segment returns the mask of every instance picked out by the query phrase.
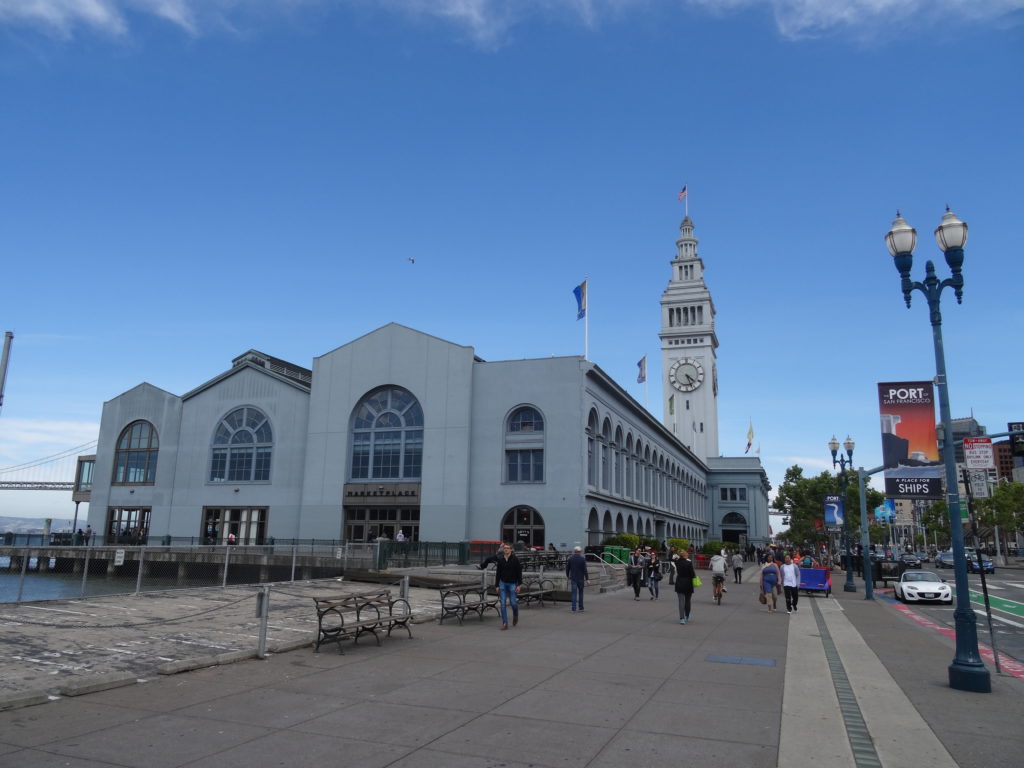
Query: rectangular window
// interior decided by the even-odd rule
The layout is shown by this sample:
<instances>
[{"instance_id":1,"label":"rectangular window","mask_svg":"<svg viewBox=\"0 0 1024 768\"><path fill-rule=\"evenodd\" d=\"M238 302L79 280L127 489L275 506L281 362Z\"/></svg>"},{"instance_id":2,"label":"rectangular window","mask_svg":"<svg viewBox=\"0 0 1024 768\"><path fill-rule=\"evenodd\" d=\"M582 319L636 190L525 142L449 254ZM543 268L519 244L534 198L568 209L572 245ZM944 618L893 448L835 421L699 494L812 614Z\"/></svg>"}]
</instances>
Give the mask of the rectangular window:
<instances>
[{"instance_id":1,"label":"rectangular window","mask_svg":"<svg viewBox=\"0 0 1024 768\"><path fill-rule=\"evenodd\" d=\"M405 449L405 455L403 465L403 478L408 479L417 479L421 477L422 469L422 460L423 434L422 430L411 430L406 432Z\"/></svg>"},{"instance_id":2,"label":"rectangular window","mask_svg":"<svg viewBox=\"0 0 1024 768\"><path fill-rule=\"evenodd\" d=\"M353 448L351 477L354 479L365 479L369 477L370 438L369 433L355 433L353 439Z\"/></svg>"},{"instance_id":3,"label":"rectangular window","mask_svg":"<svg viewBox=\"0 0 1024 768\"><path fill-rule=\"evenodd\" d=\"M536 483L543 482L543 449L526 449L524 450L506 450L507 482L514 483Z\"/></svg>"},{"instance_id":4,"label":"rectangular window","mask_svg":"<svg viewBox=\"0 0 1024 768\"><path fill-rule=\"evenodd\" d=\"M252 475L253 448L231 448L229 454L228 477L228 481L249 481Z\"/></svg>"},{"instance_id":5,"label":"rectangular window","mask_svg":"<svg viewBox=\"0 0 1024 768\"><path fill-rule=\"evenodd\" d=\"M728 489L723 486L720 490L720 500L724 501L728 501Z\"/></svg>"},{"instance_id":6,"label":"rectangular window","mask_svg":"<svg viewBox=\"0 0 1024 768\"><path fill-rule=\"evenodd\" d=\"M210 478L210 482L224 482L226 479L227 453L227 449L216 449L212 451L211 461Z\"/></svg>"},{"instance_id":7,"label":"rectangular window","mask_svg":"<svg viewBox=\"0 0 1024 768\"><path fill-rule=\"evenodd\" d=\"M744 502L747 500L746 493L746 488L742 487L738 489L738 500Z\"/></svg>"},{"instance_id":8,"label":"rectangular window","mask_svg":"<svg viewBox=\"0 0 1024 768\"><path fill-rule=\"evenodd\" d=\"M106 523L105 544L126 544L143 545L148 543L148 533L151 508L109 508Z\"/></svg>"},{"instance_id":9,"label":"rectangular window","mask_svg":"<svg viewBox=\"0 0 1024 768\"><path fill-rule=\"evenodd\" d=\"M210 545L230 544L251 545L260 545L264 543L269 511L268 508L204 508L202 536L204 543Z\"/></svg>"},{"instance_id":10,"label":"rectangular window","mask_svg":"<svg viewBox=\"0 0 1024 768\"><path fill-rule=\"evenodd\" d=\"M269 481L272 449L268 448L257 448L256 453L253 480L258 481Z\"/></svg>"},{"instance_id":11,"label":"rectangular window","mask_svg":"<svg viewBox=\"0 0 1024 768\"><path fill-rule=\"evenodd\" d=\"M398 478L399 474L401 455L401 432L384 432L375 434L373 457L373 467L372 478Z\"/></svg>"}]
</instances>

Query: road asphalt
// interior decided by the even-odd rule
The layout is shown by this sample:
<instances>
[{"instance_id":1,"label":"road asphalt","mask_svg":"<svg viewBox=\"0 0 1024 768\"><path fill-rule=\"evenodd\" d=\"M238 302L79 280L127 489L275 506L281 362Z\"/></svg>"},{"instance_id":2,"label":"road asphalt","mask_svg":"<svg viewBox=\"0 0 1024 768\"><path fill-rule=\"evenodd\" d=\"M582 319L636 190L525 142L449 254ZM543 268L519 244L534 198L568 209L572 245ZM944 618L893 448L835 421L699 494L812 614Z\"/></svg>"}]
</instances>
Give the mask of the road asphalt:
<instances>
[{"instance_id":1,"label":"road asphalt","mask_svg":"<svg viewBox=\"0 0 1024 768\"><path fill-rule=\"evenodd\" d=\"M1019 765L1024 754L1024 673L996 673L990 662L992 693L968 693L948 687L948 668L955 651L951 635L881 594L868 602L861 591L845 594L838 572L833 595L801 596L797 612L769 614L757 601L755 583L731 584L721 606L713 605L709 584L696 590L690 623L679 624L675 595L664 581L660 600L634 600L632 590L588 591L585 612L573 613L565 602L522 609L518 625L502 632L496 615L437 624L438 592L415 589L409 595L417 619L411 640L403 631L388 638L313 651L316 623L311 596L357 591L368 586L333 581L280 584L272 588L267 657L253 658L259 631L253 589L244 587L0 606L0 765L145 768L319 765L596 768L714 761L711 765L774 766L874 766L985 767Z\"/></svg>"}]
</instances>

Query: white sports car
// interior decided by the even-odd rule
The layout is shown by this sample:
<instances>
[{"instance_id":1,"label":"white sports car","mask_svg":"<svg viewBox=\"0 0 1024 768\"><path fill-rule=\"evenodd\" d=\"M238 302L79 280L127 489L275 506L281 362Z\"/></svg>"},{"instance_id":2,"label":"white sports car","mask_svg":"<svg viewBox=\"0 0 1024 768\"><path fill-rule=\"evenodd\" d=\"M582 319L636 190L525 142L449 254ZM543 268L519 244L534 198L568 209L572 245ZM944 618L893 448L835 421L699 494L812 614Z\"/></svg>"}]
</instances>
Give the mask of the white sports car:
<instances>
[{"instance_id":1,"label":"white sports car","mask_svg":"<svg viewBox=\"0 0 1024 768\"><path fill-rule=\"evenodd\" d=\"M928 571L914 569L905 571L898 582L894 583L894 595L898 600L909 601L935 600L949 604L953 602L951 589L949 585L935 573Z\"/></svg>"}]
</instances>

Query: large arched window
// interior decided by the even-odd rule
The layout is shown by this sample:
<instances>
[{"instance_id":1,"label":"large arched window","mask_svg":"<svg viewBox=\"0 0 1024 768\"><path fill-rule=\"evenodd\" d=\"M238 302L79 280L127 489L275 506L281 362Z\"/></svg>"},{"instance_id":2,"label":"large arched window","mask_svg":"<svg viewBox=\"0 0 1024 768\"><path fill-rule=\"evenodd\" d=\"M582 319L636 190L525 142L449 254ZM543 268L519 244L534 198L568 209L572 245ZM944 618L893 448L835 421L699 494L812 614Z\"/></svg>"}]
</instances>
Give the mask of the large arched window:
<instances>
[{"instance_id":1,"label":"large arched window","mask_svg":"<svg viewBox=\"0 0 1024 768\"><path fill-rule=\"evenodd\" d=\"M113 484L153 484L155 480L159 443L156 431L150 422L140 420L129 424L122 432L118 440L115 455Z\"/></svg>"},{"instance_id":2,"label":"large arched window","mask_svg":"<svg viewBox=\"0 0 1024 768\"><path fill-rule=\"evenodd\" d=\"M273 438L269 421L262 410L250 406L234 409L221 420L216 429L211 450L210 475L210 482L269 482L270 476Z\"/></svg>"},{"instance_id":3,"label":"large arched window","mask_svg":"<svg viewBox=\"0 0 1024 768\"><path fill-rule=\"evenodd\" d=\"M353 410L351 479L356 480L420 480L422 471L423 433L423 414L421 406L411 393L399 387L383 387L368 393Z\"/></svg>"},{"instance_id":4,"label":"large arched window","mask_svg":"<svg viewBox=\"0 0 1024 768\"><path fill-rule=\"evenodd\" d=\"M523 406L513 410L506 421L505 444L505 481L511 483L544 483L544 419L537 409L531 406Z\"/></svg>"}]
</instances>

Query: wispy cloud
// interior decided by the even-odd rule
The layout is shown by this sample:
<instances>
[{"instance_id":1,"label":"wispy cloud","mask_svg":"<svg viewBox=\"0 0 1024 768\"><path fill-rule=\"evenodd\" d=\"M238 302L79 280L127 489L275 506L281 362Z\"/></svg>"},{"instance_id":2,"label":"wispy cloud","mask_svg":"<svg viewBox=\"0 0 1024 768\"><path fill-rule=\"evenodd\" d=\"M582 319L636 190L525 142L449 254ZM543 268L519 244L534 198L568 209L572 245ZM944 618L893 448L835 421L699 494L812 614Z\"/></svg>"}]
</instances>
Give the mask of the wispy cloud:
<instances>
[{"instance_id":1,"label":"wispy cloud","mask_svg":"<svg viewBox=\"0 0 1024 768\"><path fill-rule=\"evenodd\" d=\"M11 467L50 457L56 457L75 447L86 445L96 440L99 433L99 424L94 422L56 421L3 418L0 422L0 474ZM73 468L75 461L74 453L65 458L54 458L52 464L59 464L59 469L65 470L69 466ZM82 449L82 453L90 452ZM19 475L17 479L25 479Z\"/></svg>"},{"instance_id":2,"label":"wispy cloud","mask_svg":"<svg viewBox=\"0 0 1024 768\"><path fill-rule=\"evenodd\" d=\"M133 18L147 16L160 19L191 35L201 35L213 29L230 27L234 21L252 14L322 12L333 4L330 0L0 0L0 25L36 28L65 39L86 30L116 38L129 35ZM874 30L890 29L911 20L922 25L944 21L991 21L1024 10L1024 0L677 0L676 7L724 17L753 10L770 9L780 35L791 40L849 31L862 34ZM592 27L664 8L655 0L413 0L333 0L338 3L390 13L407 19L445 22L480 45L491 46L501 43L512 29L534 18Z\"/></svg>"}]
</instances>

